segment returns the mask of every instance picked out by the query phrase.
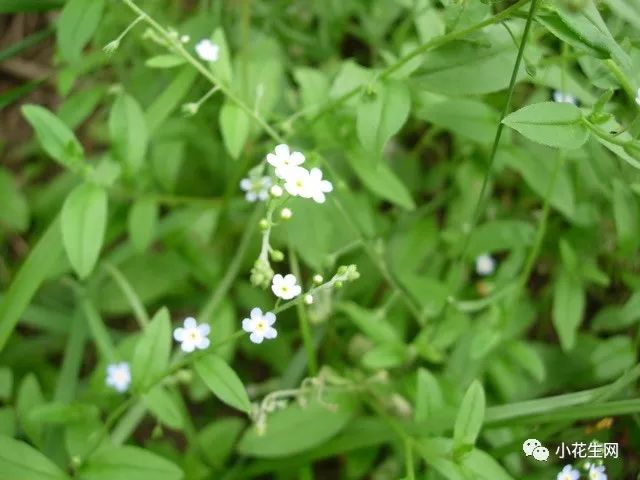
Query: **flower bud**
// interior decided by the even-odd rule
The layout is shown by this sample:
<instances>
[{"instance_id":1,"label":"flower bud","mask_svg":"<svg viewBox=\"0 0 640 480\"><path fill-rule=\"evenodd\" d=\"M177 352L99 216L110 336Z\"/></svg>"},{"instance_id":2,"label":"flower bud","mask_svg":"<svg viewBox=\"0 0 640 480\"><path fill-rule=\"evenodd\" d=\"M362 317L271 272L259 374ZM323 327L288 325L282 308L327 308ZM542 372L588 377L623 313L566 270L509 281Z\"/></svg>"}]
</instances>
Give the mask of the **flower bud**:
<instances>
[{"instance_id":1,"label":"flower bud","mask_svg":"<svg viewBox=\"0 0 640 480\"><path fill-rule=\"evenodd\" d=\"M264 231L268 229L269 228L269 224L268 220L263 218L263 219L260 220L259 225L260 229Z\"/></svg>"},{"instance_id":2,"label":"flower bud","mask_svg":"<svg viewBox=\"0 0 640 480\"><path fill-rule=\"evenodd\" d=\"M322 284L324 280L322 276L323 275L317 274L313 276L313 282L317 284Z\"/></svg>"},{"instance_id":3,"label":"flower bud","mask_svg":"<svg viewBox=\"0 0 640 480\"><path fill-rule=\"evenodd\" d=\"M272 250L270 253L271 257L273 261L278 262L282 261L284 258L284 253L278 250Z\"/></svg>"},{"instance_id":4,"label":"flower bud","mask_svg":"<svg viewBox=\"0 0 640 480\"><path fill-rule=\"evenodd\" d=\"M277 185L273 185L270 189L270 193L274 198L278 198L282 196L283 194L283 190L281 186Z\"/></svg>"},{"instance_id":5,"label":"flower bud","mask_svg":"<svg viewBox=\"0 0 640 480\"><path fill-rule=\"evenodd\" d=\"M314 300L313 296L310 294L306 294L304 297L304 302L308 305L309 305L313 304Z\"/></svg>"},{"instance_id":6,"label":"flower bud","mask_svg":"<svg viewBox=\"0 0 640 480\"><path fill-rule=\"evenodd\" d=\"M280 213L280 217L284 220L287 220L291 218L293 214L293 212L288 208L283 208Z\"/></svg>"}]
</instances>

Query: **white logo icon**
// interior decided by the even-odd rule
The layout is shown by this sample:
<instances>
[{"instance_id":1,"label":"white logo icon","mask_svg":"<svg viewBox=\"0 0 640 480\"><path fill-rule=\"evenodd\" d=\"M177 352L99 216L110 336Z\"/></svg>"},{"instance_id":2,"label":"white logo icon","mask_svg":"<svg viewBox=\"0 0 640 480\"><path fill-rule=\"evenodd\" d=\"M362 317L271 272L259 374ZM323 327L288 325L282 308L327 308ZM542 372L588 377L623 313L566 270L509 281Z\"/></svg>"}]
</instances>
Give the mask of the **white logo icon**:
<instances>
[{"instance_id":1,"label":"white logo icon","mask_svg":"<svg viewBox=\"0 0 640 480\"><path fill-rule=\"evenodd\" d=\"M549 451L546 447L542 446L541 442L536 439L527 439L523 444L522 448L524 452L527 456L531 456L538 461L546 461L549 457Z\"/></svg>"},{"instance_id":2,"label":"white logo icon","mask_svg":"<svg viewBox=\"0 0 640 480\"><path fill-rule=\"evenodd\" d=\"M540 442L536 439L528 439L523 443L523 447L522 447L524 452L527 456L531 456L536 448L542 446L541 442Z\"/></svg>"},{"instance_id":3,"label":"white logo icon","mask_svg":"<svg viewBox=\"0 0 640 480\"><path fill-rule=\"evenodd\" d=\"M533 451L533 456L536 460L541 461L547 461L547 460L549 456L549 450L545 447L541 446L537 446Z\"/></svg>"}]
</instances>

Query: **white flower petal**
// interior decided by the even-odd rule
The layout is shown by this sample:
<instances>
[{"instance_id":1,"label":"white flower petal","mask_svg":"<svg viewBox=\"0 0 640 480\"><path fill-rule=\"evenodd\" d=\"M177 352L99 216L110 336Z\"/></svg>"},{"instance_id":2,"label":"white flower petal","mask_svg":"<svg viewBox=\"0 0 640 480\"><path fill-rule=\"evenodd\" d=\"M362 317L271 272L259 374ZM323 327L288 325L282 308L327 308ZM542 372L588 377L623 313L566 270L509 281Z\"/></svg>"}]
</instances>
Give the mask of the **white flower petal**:
<instances>
[{"instance_id":1,"label":"white flower petal","mask_svg":"<svg viewBox=\"0 0 640 480\"><path fill-rule=\"evenodd\" d=\"M252 185L252 183L250 179L248 178L243 178L240 182L240 187L242 190L247 191L251 189Z\"/></svg>"},{"instance_id":2,"label":"white flower petal","mask_svg":"<svg viewBox=\"0 0 640 480\"><path fill-rule=\"evenodd\" d=\"M264 337L260 334L257 332L252 332L250 335L250 340L254 343L258 344L262 343Z\"/></svg>"},{"instance_id":3,"label":"white flower petal","mask_svg":"<svg viewBox=\"0 0 640 480\"><path fill-rule=\"evenodd\" d=\"M264 334L264 338L269 339L273 339L277 337L277 330L274 328L270 326L266 328Z\"/></svg>"},{"instance_id":4,"label":"white flower petal","mask_svg":"<svg viewBox=\"0 0 640 480\"><path fill-rule=\"evenodd\" d=\"M251 332L252 330L252 324L251 319L247 318L246 318L242 320L242 329L246 332Z\"/></svg>"},{"instance_id":5,"label":"white flower petal","mask_svg":"<svg viewBox=\"0 0 640 480\"><path fill-rule=\"evenodd\" d=\"M174 339L178 342L182 342L184 340L185 336L185 329L181 327L179 327L174 330L173 335Z\"/></svg>"},{"instance_id":6,"label":"white flower petal","mask_svg":"<svg viewBox=\"0 0 640 480\"><path fill-rule=\"evenodd\" d=\"M196 319L192 317L188 317L184 320L183 324L186 330L187 329L191 329L196 327L197 325Z\"/></svg>"},{"instance_id":7,"label":"white flower petal","mask_svg":"<svg viewBox=\"0 0 640 480\"><path fill-rule=\"evenodd\" d=\"M295 151L290 154L289 159L291 165L300 165L304 163L305 161L305 157L301 152Z\"/></svg>"},{"instance_id":8,"label":"white flower petal","mask_svg":"<svg viewBox=\"0 0 640 480\"><path fill-rule=\"evenodd\" d=\"M279 157L284 158L288 158L290 155L290 149L288 145L284 144L279 144L274 148L275 154Z\"/></svg>"},{"instance_id":9,"label":"white flower petal","mask_svg":"<svg viewBox=\"0 0 640 480\"><path fill-rule=\"evenodd\" d=\"M250 318L253 320L261 320L263 315L262 312L263 311L259 308L255 307L250 312Z\"/></svg>"},{"instance_id":10,"label":"white flower petal","mask_svg":"<svg viewBox=\"0 0 640 480\"><path fill-rule=\"evenodd\" d=\"M195 349L195 343L190 340L186 340L181 343L181 347L182 351L186 353L190 353L194 351Z\"/></svg>"},{"instance_id":11,"label":"white flower petal","mask_svg":"<svg viewBox=\"0 0 640 480\"><path fill-rule=\"evenodd\" d=\"M197 328L201 336L208 336L210 332L210 325L205 323L201 324L197 327Z\"/></svg>"},{"instance_id":12,"label":"white flower petal","mask_svg":"<svg viewBox=\"0 0 640 480\"><path fill-rule=\"evenodd\" d=\"M268 325L272 325L275 323L276 319L276 315L272 312L266 312L263 317L266 322Z\"/></svg>"},{"instance_id":13,"label":"white flower petal","mask_svg":"<svg viewBox=\"0 0 640 480\"><path fill-rule=\"evenodd\" d=\"M204 337L198 341L196 345L198 349L204 350L204 349L208 348L210 344L210 340L208 338Z\"/></svg>"}]
</instances>

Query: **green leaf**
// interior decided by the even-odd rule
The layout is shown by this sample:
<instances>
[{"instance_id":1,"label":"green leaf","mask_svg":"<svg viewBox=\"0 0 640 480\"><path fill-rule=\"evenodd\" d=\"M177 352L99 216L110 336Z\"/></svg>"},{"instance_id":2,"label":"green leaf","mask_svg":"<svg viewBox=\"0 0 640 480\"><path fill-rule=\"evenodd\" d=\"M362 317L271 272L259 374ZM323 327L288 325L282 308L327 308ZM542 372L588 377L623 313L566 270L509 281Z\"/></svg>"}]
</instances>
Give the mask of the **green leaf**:
<instances>
[{"instance_id":1,"label":"green leaf","mask_svg":"<svg viewBox=\"0 0 640 480\"><path fill-rule=\"evenodd\" d=\"M65 5L59 18L57 24L57 42L59 50L62 55L67 61L74 62L80 59L82 51L92 36L101 20L104 7L104 0L69 0Z\"/></svg>"},{"instance_id":2,"label":"green leaf","mask_svg":"<svg viewBox=\"0 0 640 480\"><path fill-rule=\"evenodd\" d=\"M499 119L498 113L492 108L486 104L477 100L458 98L445 99L439 98L435 100L424 95L421 99L420 106L416 113L418 117L461 136L486 145L491 143L495 134L496 125Z\"/></svg>"},{"instance_id":3,"label":"green leaf","mask_svg":"<svg viewBox=\"0 0 640 480\"><path fill-rule=\"evenodd\" d=\"M489 26L484 31L485 37L477 42L464 40L450 43L428 53L425 58L415 80L421 90L453 96L470 95L481 95L507 89L517 53L517 46L506 29L499 26ZM520 66L517 79L523 78L526 74L524 65Z\"/></svg>"},{"instance_id":4,"label":"green leaf","mask_svg":"<svg viewBox=\"0 0 640 480\"><path fill-rule=\"evenodd\" d=\"M29 414L33 409L45 403L44 397L36 376L30 372L23 380L18 390L16 406L19 422L22 430L34 444L40 445L42 438L42 425L30 419Z\"/></svg>"},{"instance_id":5,"label":"green leaf","mask_svg":"<svg viewBox=\"0 0 640 480\"><path fill-rule=\"evenodd\" d=\"M357 327L367 336L372 340L377 342L384 343L401 344L402 341L398 333L382 315L380 311L374 311L366 309L353 302L345 302L338 304L338 310L346 314Z\"/></svg>"},{"instance_id":6,"label":"green leaf","mask_svg":"<svg viewBox=\"0 0 640 480\"><path fill-rule=\"evenodd\" d=\"M128 229L131 241L137 251L142 252L146 251L153 240L156 232L159 210L157 202L151 197L145 197L143 196L135 201L129 212L128 221Z\"/></svg>"},{"instance_id":7,"label":"green leaf","mask_svg":"<svg viewBox=\"0 0 640 480\"><path fill-rule=\"evenodd\" d=\"M145 328L135 347L132 362L132 380L134 384L143 391L163 374L164 374L168 366L171 344L171 326L169 313L166 308L161 308L154 316L151 321Z\"/></svg>"},{"instance_id":8,"label":"green leaf","mask_svg":"<svg viewBox=\"0 0 640 480\"><path fill-rule=\"evenodd\" d=\"M0 13L8 13L31 12L53 10L62 7L64 4L64 0L0 0Z\"/></svg>"},{"instance_id":9,"label":"green leaf","mask_svg":"<svg viewBox=\"0 0 640 480\"><path fill-rule=\"evenodd\" d=\"M181 430L184 423L180 407L169 391L160 385L153 388L142 397L143 402L156 418L162 423L174 430Z\"/></svg>"},{"instance_id":10,"label":"green leaf","mask_svg":"<svg viewBox=\"0 0 640 480\"><path fill-rule=\"evenodd\" d=\"M640 236L640 211L636 198L626 184L619 180L615 179L613 183L613 215L615 223L618 241L618 246L621 251L628 255L633 254L638 247Z\"/></svg>"},{"instance_id":11,"label":"green leaf","mask_svg":"<svg viewBox=\"0 0 640 480\"><path fill-rule=\"evenodd\" d=\"M374 93L366 93L361 100L357 110L357 129L358 137L368 153L380 156L386 143L392 135L398 132L407 119L410 111L410 95L405 83L397 81L387 81L374 86Z\"/></svg>"},{"instance_id":12,"label":"green leaf","mask_svg":"<svg viewBox=\"0 0 640 480\"><path fill-rule=\"evenodd\" d=\"M577 331L582 321L586 303L585 292L580 280L576 275L562 267L554 284L553 297L552 321L559 338L562 349L566 351L571 350L575 345Z\"/></svg>"},{"instance_id":13,"label":"green leaf","mask_svg":"<svg viewBox=\"0 0 640 480\"><path fill-rule=\"evenodd\" d=\"M227 102L220 108L220 116L219 120L224 144L228 152L234 159L238 158L248 138L250 125L250 120L247 114L239 107L235 103Z\"/></svg>"},{"instance_id":14,"label":"green leaf","mask_svg":"<svg viewBox=\"0 0 640 480\"><path fill-rule=\"evenodd\" d=\"M59 261L63 253L63 249L60 232L60 223L57 217L52 222L30 253L18 271L0 305L0 352L38 289Z\"/></svg>"},{"instance_id":15,"label":"green leaf","mask_svg":"<svg viewBox=\"0 0 640 480\"><path fill-rule=\"evenodd\" d=\"M222 401L228 405L247 413L251 412L251 404L245 388L242 382L235 372L226 362L216 355L210 354L196 360L194 364L195 370L210 390Z\"/></svg>"},{"instance_id":16,"label":"green leaf","mask_svg":"<svg viewBox=\"0 0 640 480\"><path fill-rule=\"evenodd\" d=\"M0 435L0 480L61 480L70 478L45 456L27 444L2 435Z\"/></svg>"},{"instance_id":17,"label":"green leaf","mask_svg":"<svg viewBox=\"0 0 640 480\"><path fill-rule=\"evenodd\" d=\"M124 479L147 480L180 480L184 478L184 473L178 466L162 457L141 448L130 446L120 446L118 447L107 447L100 450L90 456L80 470L79 478L83 480L105 480Z\"/></svg>"},{"instance_id":18,"label":"green leaf","mask_svg":"<svg viewBox=\"0 0 640 480\"><path fill-rule=\"evenodd\" d=\"M484 420L485 410L485 394L481 383L476 380L470 386L467 390L464 396L454 424L454 448L456 449L469 447L474 445L479 434Z\"/></svg>"},{"instance_id":19,"label":"green leaf","mask_svg":"<svg viewBox=\"0 0 640 480\"><path fill-rule=\"evenodd\" d=\"M578 9L571 9L559 4L555 6L556 13L564 24L580 38L580 40L597 50L605 51L612 58L625 68L631 66L631 60L629 57L616 41L608 29L597 8L592 0L586 0L582 6Z\"/></svg>"},{"instance_id":20,"label":"green leaf","mask_svg":"<svg viewBox=\"0 0 640 480\"><path fill-rule=\"evenodd\" d=\"M316 69L302 67L294 70L294 76L300 87L300 96L302 105L305 111L305 116L312 117L328 99L330 86L328 80L324 74Z\"/></svg>"},{"instance_id":21,"label":"green leaf","mask_svg":"<svg viewBox=\"0 0 640 480\"><path fill-rule=\"evenodd\" d=\"M162 54L149 58L145 63L146 66L150 68L165 69L173 68L181 65L185 64L186 60L182 57L177 55L171 54Z\"/></svg>"},{"instance_id":22,"label":"green leaf","mask_svg":"<svg viewBox=\"0 0 640 480\"><path fill-rule=\"evenodd\" d=\"M313 398L304 408L297 404L292 404L284 409L268 415L266 422L266 431L263 435L254 428L247 430L241 439L237 450L244 455L266 458L283 457L306 451L324 443L333 437L345 427L351 418L354 410L354 402L348 397L344 395L340 397L323 399L323 403Z\"/></svg>"},{"instance_id":23,"label":"green leaf","mask_svg":"<svg viewBox=\"0 0 640 480\"><path fill-rule=\"evenodd\" d=\"M77 171L83 161L84 153L82 146L73 133L59 118L45 108L35 105L26 105L22 107L22 113L34 129L39 142L46 153L63 166Z\"/></svg>"},{"instance_id":24,"label":"green leaf","mask_svg":"<svg viewBox=\"0 0 640 480\"><path fill-rule=\"evenodd\" d=\"M11 398L13 389L13 374L11 369L7 367L0 367L0 398L5 404Z\"/></svg>"},{"instance_id":25,"label":"green leaf","mask_svg":"<svg viewBox=\"0 0 640 480\"><path fill-rule=\"evenodd\" d=\"M414 210L415 204L408 189L386 163L381 161L376 164L372 164L366 157L364 152L357 152L348 156L349 163L357 175L367 188L377 195L396 204L397 205L408 210Z\"/></svg>"},{"instance_id":26,"label":"green leaf","mask_svg":"<svg viewBox=\"0 0 640 480\"><path fill-rule=\"evenodd\" d=\"M475 228L470 237L467 251L469 259L473 259L483 253L491 253L510 249L521 248L525 246L531 245L535 230L531 224L522 221L514 220L494 220L482 224Z\"/></svg>"},{"instance_id":27,"label":"green leaf","mask_svg":"<svg viewBox=\"0 0 640 480\"><path fill-rule=\"evenodd\" d=\"M443 395L438 381L434 375L424 368L419 368L417 374L416 397L414 419L417 422L423 422L427 421L435 415L445 405Z\"/></svg>"},{"instance_id":28,"label":"green leaf","mask_svg":"<svg viewBox=\"0 0 640 480\"><path fill-rule=\"evenodd\" d=\"M244 421L237 417L226 417L215 421L201 430L198 435L198 443L208 462L218 468L222 468L234 449L235 443L243 429L245 425Z\"/></svg>"},{"instance_id":29,"label":"green leaf","mask_svg":"<svg viewBox=\"0 0 640 480\"><path fill-rule=\"evenodd\" d=\"M0 210L0 227L12 231L22 232L27 229L29 222L29 207L25 198L15 181L11 173L7 170L0 167L0 204L2 207Z\"/></svg>"},{"instance_id":30,"label":"green leaf","mask_svg":"<svg viewBox=\"0 0 640 480\"><path fill-rule=\"evenodd\" d=\"M553 147L571 149L579 148L586 142L589 136L589 132L582 120L582 114L579 108L569 103L543 102L529 105L505 117L503 123L517 131L529 139L542 144Z\"/></svg>"},{"instance_id":31,"label":"green leaf","mask_svg":"<svg viewBox=\"0 0 640 480\"><path fill-rule=\"evenodd\" d=\"M79 277L83 279L89 276L98 260L104 239L107 219L107 195L104 189L95 185L87 183L77 187L67 196L62 209L61 224L63 243L69 261Z\"/></svg>"},{"instance_id":32,"label":"green leaf","mask_svg":"<svg viewBox=\"0 0 640 480\"><path fill-rule=\"evenodd\" d=\"M216 76L220 80L226 85L230 85L233 78L233 73L231 63L231 55L224 31L220 26L214 32L212 36L212 40L219 48L219 55L218 60L210 65L211 70Z\"/></svg>"},{"instance_id":33,"label":"green leaf","mask_svg":"<svg viewBox=\"0 0 640 480\"><path fill-rule=\"evenodd\" d=\"M171 81L162 91L148 107L145 113L145 118L148 128L150 134L158 129L178 106L190 90L198 76L198 72L194 69L187 67L179 69L179 73L175 74Z\"/></svg>"},{"instance_id":34,"label":"green leaf","mask_svg":"<svg viewBox=\"0 0 640 480\"><path fill-rule=\"evenodd\" d=\"M109 119L109 128L115 156L122 164L128 166L130 174L138 171L144 162L148 144L149 133L144 113L135 98L127 94L121 94L116 100L113 105Z\"/></svg>"}]
</instances>

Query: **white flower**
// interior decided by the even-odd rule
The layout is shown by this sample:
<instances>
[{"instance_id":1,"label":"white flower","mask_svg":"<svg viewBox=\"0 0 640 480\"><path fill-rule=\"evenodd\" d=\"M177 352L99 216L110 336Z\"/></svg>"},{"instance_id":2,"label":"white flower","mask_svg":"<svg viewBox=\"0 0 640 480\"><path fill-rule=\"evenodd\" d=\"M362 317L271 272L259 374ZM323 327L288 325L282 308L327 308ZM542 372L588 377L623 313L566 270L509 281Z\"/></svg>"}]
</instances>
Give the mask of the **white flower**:
<instances>
[{"instance_id":1,"label":"white flower","mask_svg":"<svg viewBox=\"0 0 640 480\"><path fill-rule=\"evenodd\" d=\"M580 472L572 467L572 465L566 465L557 475L556 480L578 480L580 477Z\"/></svg>"},{"instance_id":2,"label":"white flower","mask_svg":"<svg viewBox=\"0 0 640 480\"><path fill-rule=\"evenodd\" d=\"M311 198L313 194L313 180L308 170L303 167L295 167L288 169L284 178L285 182L284 187L291 196L299 196L305 198Z\"/></svg>"},{"instance_id":3,"label":"white flower","mask_svg":"<svg viewBox=\"0 0 640 480\"><path fill-rule=\"evenodd\" d=\"M204 350L209 347L210 342L208 338L207 338L210 332L210 326L207 324L202 324L198 325L195 319L191 317L189 317L184 320L183 327L179 327L174 330L173 336L176 341L181 343L181 349L187 353L192 352L196 349Z\"/></svg>"},{"instance_id":4,"label":"white flower","mask_svg":"<svg viewBox=\"0 0 640 480\"><path fill-rule=\"evenodd\" d=\"M106 385L121 393L125 392L128 389L131 382L131 374L129 364L126 362L119 362L121 363L109 364L107 367Z\"/></svg>"},{"instance_id":5,"label":"white flower","mask_svg":"<svg viewBox=\"0 0 640 480\"><path fill-rule=\"evenodd\" d=\"M577 101L575 97L571 94L559 91L554 91L553 96L554 101L558 103L569 103L575 105L576 105Z\"/></svg>"},{"instance_id":6,"label":"white flower","mask_svg":"<svg viewBox=\"0 0 640 480\"><path fill-rule=\"evenodd\" d=\"M276 322L276 317L274 313L270 312L263 313L260 308L253 308L250 313L250 318L243 319L242 324L242 329L250 334L250 340L254 343L259 344L265 339L273 339L277 337L277 330L272 325Z\"/></svg>"},{"instance_id":7,"label":"white flower","mask_svg":"<svg viewBox=\"0 0 640 480\"><path fill-rule=\"evenodd\" d=\"M284 220L287 220L291 218L293 214L292 210L288 208L283 208L280 213L280 217Z\"/></svg>"},{"instance_id":8,"label":"white flower","mask_svg":"<svg viewBox=\"0 0 640 480\"><path fill-rule=\"evenodd\" d=\"M589 470L588 475L589 480L608 480L608 476L605 472L605 467L603 466L598 466L592 465Z\"/></svg>"},{"instance_id":9,"label":"white flower","mask_svg":"<svg viewBox=\"0 0 640 480\"><path fill-rule=\"evenodd\" d=\"M485 276L491 275L495 269L495 260L488 254L482 254L476 258L475 263L476 271L478 275Z\"/></svg>"},{"instance_id":10,"label":"white flower","mask_svg":"<svg viewBox=\"0 0 640 480\"><path fill-rule=\"evenodd\" d=\"M284 277L279 274L275 274L272 280L272 292L278 297L285 300L289 300L297 296L301 293L301 286L297 284L297 278L292 274L288 274Z\"/></svg>"},{"instance_id":11,"label":"white flower","mask_svg":"<svg viewBox=\"0 0 640 480\"><path fill-rule=\"evenodd\" d=\"M197 43L195 49L198 56L203 60L209 62L216 62L219 57L219 46L214 43L208 39L203 39Z\"/></svg>"},{"instance_id":12,"label":"white flower","mask_svg":"<svg viewBox=\"0 0 640 480\"><path fill-rule=\"evenodd\" d=\"M245 197L247 201L252 202L259 200L264 201L268 198L269 190L271 183L271 178L267 176L262 177L257 179L243 178L240 183L240 188L246 192Z\"/></svg>"},{"instance_id":13,"label":"white flower","mask_svg":"<svg viewBox=\"0 0 640 480\"><path fill-rule=\"evenodd\" d=\"M640 88L638 88L635 100L638 105L640 105Z\"/></svg>"},{"instance_id":14,"label":"white flower","mask_svg":"<svg viewBox=\"0 0 640 480\"><path fill-rule=\"evenodd\" d=\"M278 144L275 148L273 153L269 153L266 158L268 163L274 167L276 175L280 178L285 179L291 170L301 165L305 161L305 157L301 152L295 151L291 152L289 146L285 144Z\"/></svg>"},{"instance_id":15,"label":"white flower","mask_svg":"<svg viewBox=\"0 0 640 480\"><path fill-rule=\"evenodd\" d=\"M309 171L309 175L311 183L309 190L310 197L317 203L325 203L325 193L331 192L333 190L333 186L331 182L327 180L322 180L322 171L317 168L313 168Z\"/></svg>"}]
</instances>

